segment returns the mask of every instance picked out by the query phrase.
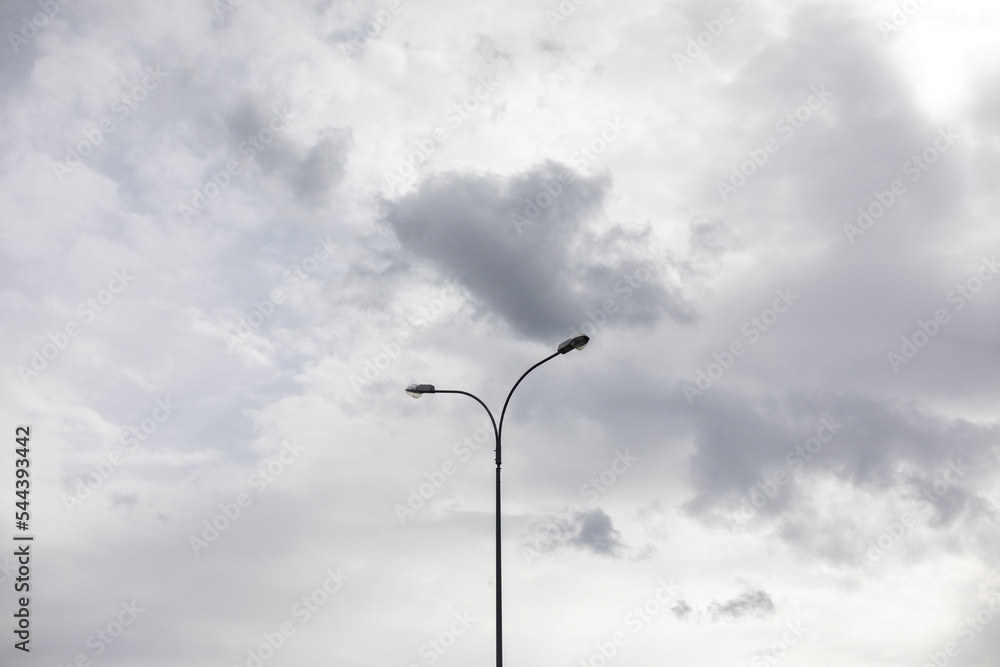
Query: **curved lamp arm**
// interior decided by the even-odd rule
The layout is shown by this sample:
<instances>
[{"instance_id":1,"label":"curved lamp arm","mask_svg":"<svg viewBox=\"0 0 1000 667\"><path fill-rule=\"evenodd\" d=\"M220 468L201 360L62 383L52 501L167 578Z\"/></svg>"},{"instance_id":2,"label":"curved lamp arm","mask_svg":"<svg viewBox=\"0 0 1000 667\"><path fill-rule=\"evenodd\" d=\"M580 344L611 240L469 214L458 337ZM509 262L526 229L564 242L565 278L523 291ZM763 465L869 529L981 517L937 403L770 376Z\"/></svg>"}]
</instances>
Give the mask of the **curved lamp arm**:
<instances>
[{"instance_id":1,"label":"curved lamp arm","mask_svg":"<svg viewBox=\"0 0 1000 667\"><path fill-rule=\"evenodd\" d=\"M492 422L495 438L496 447L499 447L499 433L497 423L492 413L486 404L478 397L468 392L460 390L446 390L435 389L424 393L445 393L460 394L468 396L476 400L487 412Z\"/></svg>"},{"instance_id":2,"label":"curved lamp arm","mask_svg":"<svg viewBox=\"0 0 1000 667\"><path fill-rule=\"evenodd\" d=\"M503 406L497 434L496 463L499 468L501 462L500 447L502 432L503 421L506 410L513 393L524 378L534 369L562 353L557 352L542 360L531 367L526 371L522 375L513 386L508 394Z\"/></svg>"}]
</instances>

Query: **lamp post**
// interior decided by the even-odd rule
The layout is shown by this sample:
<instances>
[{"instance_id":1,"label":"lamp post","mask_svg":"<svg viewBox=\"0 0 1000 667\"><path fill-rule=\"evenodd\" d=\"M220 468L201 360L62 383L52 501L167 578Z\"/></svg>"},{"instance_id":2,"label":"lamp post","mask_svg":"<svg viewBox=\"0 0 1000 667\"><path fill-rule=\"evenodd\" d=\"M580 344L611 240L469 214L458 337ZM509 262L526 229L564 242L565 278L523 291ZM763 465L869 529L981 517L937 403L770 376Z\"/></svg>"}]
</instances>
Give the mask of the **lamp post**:
<instances>
[{"instance_id":1,"label":"lamp post","mask_svg":"<svg viewBox=\"0 0 1000 667\"><path fill-rule=\"evenodd\" d=\"M471 393L459 390L442 390L428 384L411 384L406 389L407 394L415 398L431 393L442 393L463 394L476 400L487 412L492 422L495 436L496 494L496 649L496 667L502 667L502 622L501 571L501 547L500 543L501 527L501 443L503 421L506 410L513 392L525 377L534 369L557 356L576 350L582 350L590 340L587 335L578 335L565 341L559 345L556 352L535 364L522 374L508 394L502 409L499 426L490 410L483 401Z\"/></svg>"}]
</instances>

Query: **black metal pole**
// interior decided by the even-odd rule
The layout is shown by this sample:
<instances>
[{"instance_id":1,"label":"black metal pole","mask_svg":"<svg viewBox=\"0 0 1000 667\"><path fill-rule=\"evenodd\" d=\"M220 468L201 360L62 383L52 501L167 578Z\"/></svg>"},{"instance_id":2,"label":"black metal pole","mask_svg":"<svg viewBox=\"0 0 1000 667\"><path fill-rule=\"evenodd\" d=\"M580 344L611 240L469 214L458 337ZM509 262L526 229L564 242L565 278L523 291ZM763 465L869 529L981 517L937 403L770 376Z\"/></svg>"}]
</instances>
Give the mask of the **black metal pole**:
<instances>
[{"instance_id":1,"label":"black metal pole","mask_svg":"<svg viewBox=\"0 0 1000 667\"><path fill-rule=\"evenodd\" d=\"M496 447L496 551L495 559L496 571L496 667L502 667L502 617L501 556L501 474L500 441L499 434L497 434Z\"/></svg>"}]
</instances>

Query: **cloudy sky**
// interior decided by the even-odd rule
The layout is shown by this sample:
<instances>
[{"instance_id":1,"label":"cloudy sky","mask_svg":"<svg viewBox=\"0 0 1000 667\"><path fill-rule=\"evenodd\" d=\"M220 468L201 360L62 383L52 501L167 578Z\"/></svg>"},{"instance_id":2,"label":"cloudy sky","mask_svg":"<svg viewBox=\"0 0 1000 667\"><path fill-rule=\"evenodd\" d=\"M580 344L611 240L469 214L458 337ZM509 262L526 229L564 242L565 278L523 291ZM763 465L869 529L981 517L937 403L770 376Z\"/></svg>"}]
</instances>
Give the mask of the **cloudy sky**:
<instances>
[{"instance_id":1,"label":"cloudy sky","mask_svg":"<svg viewBox=\"0 0 1000 667\"><path fill-rule=\"evenodd\" d=\"M517 377L579 331L592 337L586 349L552 359L521 383L505 417L503 534L504 654L508 666L810 665L994 667L1000 658L1000 559L998 555L1000 254L1000 8L985 0L488 1L6 0L0 10L0 323L2 339L0 488L7 504L2 555L3 665L455 667L494 661L494 434L483 409L463 395L406 396L410 382L475 393L497 413ZM14 535L32 534L30 654L14 649ZM15 528L15 428L30 425L30 524Z\"/></svg>"}]
</instances>

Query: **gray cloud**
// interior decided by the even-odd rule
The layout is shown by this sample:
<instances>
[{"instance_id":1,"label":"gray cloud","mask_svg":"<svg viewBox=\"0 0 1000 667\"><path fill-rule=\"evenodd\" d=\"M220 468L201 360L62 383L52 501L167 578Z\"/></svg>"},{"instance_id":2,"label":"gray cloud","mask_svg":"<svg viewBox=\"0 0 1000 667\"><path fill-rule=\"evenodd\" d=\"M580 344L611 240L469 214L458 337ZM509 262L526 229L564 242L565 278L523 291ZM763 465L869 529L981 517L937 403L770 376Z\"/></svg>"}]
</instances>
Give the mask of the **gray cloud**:
<instances>
[{"instance_id":1,"label":"gray cloud","mask_svg":"<svg viewBox=\"0 0 1000 667\"><path fill-rule=\"evenodd\" d=\"M297 166L297 174L290 179L300 200L308 206L317 206L326 202L331 191L342 181L346 174L347 160L352 144L352 137L348 130L333 128L324 132L316 144L309 148Z\"/></svg>"},{"instance_id":2,"label":"gray cloud","mask_svg":"<svg viewBox=\"0 0 1000 667\"><path fill-rule=\"evenodd\" d=\"M707 614L711 619L716 620L728 618L733 619L738 619L750 616L764 617L775 613L775 607L769 594L762 590L755 590L746 592L729 601L722 603L712 603L707 610Z\"/></svg>"},{"instance_id":3,"label":"gray cloud","mask_svg":"<svg viewBox=\"0 0 1000 667\"><path fill-rule=\"evenodd\" d=\"M692 610L692 608L685 600L680 600L670 609L677 617L682 619L687 618Z\"/></svg>"},{"instance_id":4,"label":"gray cloud","mask_svg":"<svg viewBox=\"0 0 1000 667\"><path fill-rule=\"evenodd\" d=\"M971 483L996 460L998 424L975 424L959 419L950 419L889 402L832 394L796 394L755 404L721 393L707 396L695 419L697 450L692 460L692 470L698 481L699 494L688 503L688 509L696 513L735 493L744 494L776 470L782 470L794 480L798 471L812 475L822 470L864 488L885 490L901 486L925 488L934 474L938 474L950 463L960 460L972 468L962 483ZM831 441L813 456L803 449L821 426L824 418L839 426ZM923 472L906 475L897 474L904 463Z\"/></svg>"},{"instance_id":5,"label":"gray cloud","mask_svg":"<svg viewBox=\"0 0 1000 667\"><path fill-rule=\"evenodd\" d=\"M553 517L529 536L525 542L526 546L541 553L551 552L569 546L604 556L619 556L624 548L619 531L615 529L611 517L599 507L588 510L579 510Z\"/></svg>"},{"instance_id":6,"label":"gray cloud","mask_svg":"<svg viewBox=\"0 0 1000 667\"><path fill-rule=\"evenodd\" d=\"M570 543L581 548L588 549L598 554L612 556L618 553L622 545L619 532L614 528L610 517L600 509L595 509L581 515L578 534L572 538Z\"/></svg>"},{"instance_id":7,"label":"gray cloud","mask_svg":"<svg viewBox=\"0 0 1000 667\"><path fill-rule=\"evenodd\" d=\"M615 225L601 232L590 228L587 224L600 216L612 185L607 175L583 177L563 165L551 161L508 179L490 175L448 173L432 176L422 183L416 192L383 204L383 216L407 251L433 263L439 270L463 284L480 303L481 314L495 313L525 336L547 340L561 335L587 320L587 311L599 310L606 299L621 299L621 313L612 316L616 322L651 326L665 314L677 321L688 322L694 317L690 305L677 288L658 279L635 290L624 280L650 259L650 230ZM533 201L546 193L545 187L562 190L519 231L511 216L515 214L525 219ZM571 173L572 183L560 185L559 176ZM654 258L668 265L675 263L668 255Z\"/></svg>"}]
</instances>

